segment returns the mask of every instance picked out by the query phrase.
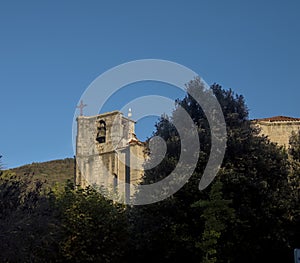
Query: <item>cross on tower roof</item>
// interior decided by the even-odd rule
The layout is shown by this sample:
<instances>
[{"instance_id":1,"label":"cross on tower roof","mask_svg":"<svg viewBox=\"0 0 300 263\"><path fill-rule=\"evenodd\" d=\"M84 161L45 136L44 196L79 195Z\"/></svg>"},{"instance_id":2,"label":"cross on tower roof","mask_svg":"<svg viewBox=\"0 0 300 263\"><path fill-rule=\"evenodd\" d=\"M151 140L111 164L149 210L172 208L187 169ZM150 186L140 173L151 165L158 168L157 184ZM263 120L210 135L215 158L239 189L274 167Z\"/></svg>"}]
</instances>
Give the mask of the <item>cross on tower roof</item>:
<instances>
[{"instance_id":1,"label":"cross on tower roof","mask_svg":"<svg viewBox=\"0 0 300 263\"><path fill-rule=\"evenodd\" d=\"M80 103L76 108L80 109L80 116L84 115L83 114L83 108L87 106L87 104L84 104L82 100L81 99Z\"/></svg>"}]
</instances>

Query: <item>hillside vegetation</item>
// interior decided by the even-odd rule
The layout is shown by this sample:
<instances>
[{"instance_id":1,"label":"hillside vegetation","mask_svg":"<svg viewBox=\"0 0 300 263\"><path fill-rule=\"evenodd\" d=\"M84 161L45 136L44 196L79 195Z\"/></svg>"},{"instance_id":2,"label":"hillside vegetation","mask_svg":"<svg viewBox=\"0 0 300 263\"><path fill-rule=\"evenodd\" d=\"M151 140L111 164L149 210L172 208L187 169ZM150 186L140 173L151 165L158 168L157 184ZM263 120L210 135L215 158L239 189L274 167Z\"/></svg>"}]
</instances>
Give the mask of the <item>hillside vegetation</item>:
<instances>
[{"instance_id":1,"label":"hillside vegetation","mask_svg":"<svg viewBox=\"0 0 300 263\"><path fill-rule=\"evenodd\" d=\"M67 159L49 161L45 162L38 163L34 163L26 165L11 169L9 171L17 176L24 176L33 175L33 178L38 179L42 181L45 181L46 185L50 186L54 186L55 184L62 185L68 180L73 180L74 176L74 158L65 158Z\"/></svg>"}]
</instances>

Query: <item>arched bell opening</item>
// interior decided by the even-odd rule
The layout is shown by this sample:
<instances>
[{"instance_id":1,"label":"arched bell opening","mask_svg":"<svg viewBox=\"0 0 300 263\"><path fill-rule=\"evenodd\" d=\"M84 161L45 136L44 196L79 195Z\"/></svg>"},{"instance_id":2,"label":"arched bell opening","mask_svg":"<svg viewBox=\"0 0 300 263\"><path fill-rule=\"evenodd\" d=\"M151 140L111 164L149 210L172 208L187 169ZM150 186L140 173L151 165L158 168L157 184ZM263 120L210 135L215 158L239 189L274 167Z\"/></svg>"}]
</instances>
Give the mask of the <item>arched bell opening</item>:
<instances>
[{"instance_id":1,"label":"arched bell opening","mask_svg":"<svg viewBox=\"0 0 300 263\"><path fill-rule=\"evenodd\" d=\"M101 119L98 126L98 130L96 140L100 143L105 143L106 139L106 123L102 120Z\"/></svg>"}]
</instances>

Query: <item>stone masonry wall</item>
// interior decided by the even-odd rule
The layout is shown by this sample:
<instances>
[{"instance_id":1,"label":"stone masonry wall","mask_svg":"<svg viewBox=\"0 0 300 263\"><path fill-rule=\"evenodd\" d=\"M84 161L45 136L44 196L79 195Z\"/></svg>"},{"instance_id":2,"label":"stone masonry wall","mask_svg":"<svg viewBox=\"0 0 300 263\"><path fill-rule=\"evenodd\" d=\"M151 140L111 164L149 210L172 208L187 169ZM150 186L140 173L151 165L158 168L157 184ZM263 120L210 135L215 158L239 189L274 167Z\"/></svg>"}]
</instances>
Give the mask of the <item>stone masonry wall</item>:
<instances>
[{"instance_id":1,"label":"stone masonry wall","mask_svg":"<svg viewBox=\"0 0 300 263\"><path fill-rule=\"evenodd\" d=\"M300 129L300 121L290 122L288 122L282 121L278 122L257 121L255 123L261 130L260 134L268 136L269 139L273 142L275 142L279 144L277 145L288 147L289 143L289 139L293 131L296 132Z\"/></svg>"}]
</instances>

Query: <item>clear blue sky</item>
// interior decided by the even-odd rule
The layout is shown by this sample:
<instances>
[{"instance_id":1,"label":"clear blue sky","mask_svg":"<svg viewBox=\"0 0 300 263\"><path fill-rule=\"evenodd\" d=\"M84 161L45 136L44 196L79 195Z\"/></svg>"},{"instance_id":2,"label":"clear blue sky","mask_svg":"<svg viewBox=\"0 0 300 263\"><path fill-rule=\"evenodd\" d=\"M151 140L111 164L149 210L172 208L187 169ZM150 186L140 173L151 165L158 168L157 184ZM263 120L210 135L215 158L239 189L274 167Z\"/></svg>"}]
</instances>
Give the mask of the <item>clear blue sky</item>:
<instances>
[{"instance_id":1,"label":"clear blue sky","mask_svg":"<svg viewBox=\"0 0 300 263\"><path fill-rule=\"evenodd\" d=\"M73 156L72 143L72 119L76 105L82 93L95 78L105 71L124 62L138 59L153 58L170 60L184 65L195 71L210 84L216 82L245 96L251 118L267 117L277 115L284 115L300 117L299 103L300 87L300 0L259 0L245 1L241 0L173 1L101 1L97 0L81 1L11 1L0 2L0 72L1 104L0 153L7 168L24 164ZM139 131L142 138L151 134L152 130Z\"/></svg>"}]
</instances>

